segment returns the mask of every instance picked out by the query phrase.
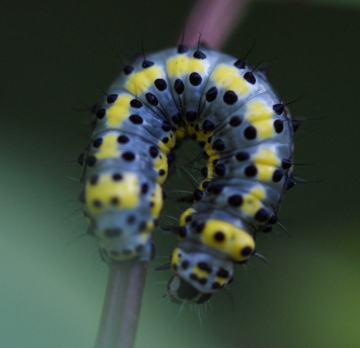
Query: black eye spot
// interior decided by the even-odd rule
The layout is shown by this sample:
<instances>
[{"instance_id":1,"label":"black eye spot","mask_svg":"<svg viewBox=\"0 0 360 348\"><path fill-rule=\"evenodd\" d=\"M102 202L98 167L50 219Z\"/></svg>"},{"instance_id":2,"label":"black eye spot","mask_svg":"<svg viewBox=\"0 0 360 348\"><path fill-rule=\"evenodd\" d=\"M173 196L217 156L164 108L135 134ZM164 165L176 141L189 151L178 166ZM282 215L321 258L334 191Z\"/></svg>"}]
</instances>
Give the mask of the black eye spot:
<instances>
[{"instance_id":1,"label":"black eye spot","mask_svg":"<svg viewBox=\"0 0 360 348\"><path fill-rule=\"evenodd\" d=\"M226 91L223 97L224 102L229 105L232 105L236 103L238 99L238 97L234 91Z\"/></svg>"},{"instance_id":2,"label":"black eye spot","mask_svg":"<svg viewBox=\"0 0 360 348\"><path fill-rule=\"evenodd\" d=\"M131 107L136 108L141 108L143 105L140 101L136 99L132 99L130 103Z\"/></svg>"},{"instance_id":3,"label":"black eye spot","mask_svg":"<svg viewBox=\"0 0 360 348\"><path fill-rule=\"evenodd\" d=\"M235 127L239 126L242 122L242 118L239 116L233 116L230 120L229 124L231 125L229 126Z\"/></svg>"},{"instance_id":4,"label":"black eye spot","mask_svg":"<svg viewBox=\"0 0 360 348\"><path fill-rule=\"evenodd\" d=\"M181 266L184 270L188 269L189 266L189 262L186 260L182 262L181 265Z\"/></svg>"},{"instance_id":5,"label":"black eye spot","mask_svg":"<svg viewBox=\"0 0 360 348\"><path fill-rule=\"evenodd\" d=\"M141 193L145 195L148 191L149 187L147 183L143 183L141 187Z\"/></svg>"},{"instance_id":6,"label":"black eye spot","mask_svg":"<svg viewBox=\"0 0 360 348\"><path fill-rule=\"evenodd\" d=\"M182 80L178 79L176 79L174 84L174 88L177 94L181 95L184 91L184 84Z\"/></svg>"},{"instance_id":7,"label":"black eye spot","mask_svg":"<svg viewBox=\"0 0 360 348\"><path fill-rule=\"evenodd\" d=\"M185 117L188 122L194 122L197 118L198 115L197 112L192 111L188 111L187 113L186 111Z\"/></svg>"},{"instance_id":8,"label":"black eye spot","mask_svg":"<svg viewBox=\"0 0 360 348\"><path fill-rule=\"evenodd\" d=\"M269 219L269 215L265 209L264 208L260 208L256 213L255 216L255 220L259 221L260 222L264 222L268 220Z\"/></svg>"},{"instance_id":9,"label":"black eye spot","mask_svg":"<svg viewBox=\"0 0 360 348\"><path fill-rule=\"evenodd\" d=\"M225 240L225 236L223 232L219 231L220 232L216 232L214 235L214 239L219 242L223 242Z\"/></svg>"},{"instance_id":10,"label":"black eye spot","mask_svg":"<svg viewBox=\"0 0 360 348\"><path fill-rule=\"evenodd\" d=\"M217 139L213 144L213 149L217 151L221 151L225 150L225 146L224 142L220 139Z\"/></svg>"},{"instance_id":11,"label":"black eye spot","mask_svg":"<svg viewBox=\"0 0 360 348\"><path fill-rule=\"evenodd\" d=\"M242 256L246 257L251 256L251 255L253 251L254 250L250 247L249 246L242 248L241 253Z\"/></svg>"},{"instance_id":12,"label":"black eye spot","mask_svg":"<svg viewBox=\"0 0 360 348\"><path fill-rule=\"evenodd\" d=\"M168 122L167 121L163 121L162 126L163 127L161 127L163 131L168 132L172 129L171 128Z\"/></svg>"},{"instance_id":13,"label":"black eye spot","mask_svg":"<svg viewBox=\"0 0 360 348\"><path fill-rule=\"evenodd\" d=\"M189 79L190 83L194 86L198 86L200 85L202 81L202 77L196 72L194 72L190 74Z\"/></svg>"},{"instance_id":14,"label":"black eye spot","mask_svg":"<svg viewBox=\"0 0 360 348\"><path fill-rule=\"evenodd\" d=\"M118 197L113 197L110 202L111 202L111 204L116 206L116 205L120 204L118 203L120 202Z\"/></svg>"},{"instance_id":15,"label":"black eye spot","mask_svg":"<svg viewBox=\"0 0 360 348\"><path fill-rule=\"evenodd\" d=\"M210 132L214 130L215 128L215 124L212 122L208 120L205 120L202 125L202 129L205 131L209 131Z\"/></svg>"},{"instance_id":16,"label":"black eye spot","mask_svg":"<svg viewBox=\"0 0 360 348\"><path fill-rule=\"evenodd\" d=\"M255 139L257 135L257 131L255 127L251 126L248 126L244 131L244 135L246 139L251 140Z\"/></svg>"},{"instance_id":17,"label":"black eye spot","mask_svg":"<svg viewBox=\"0 0 360 348\"><path fill-rule=\"evenodd\" d=\"M135 115L131 115L129 118L130 121L134 124L142 124L143 122L143 118L140 116L136 114Z\"/></svg>"},{"instance_id":18,"label":"black eye spot","mask_svg":"<svg viewBox=\"0 0 360 348\"><path fill-rule=\"evenodd\" d=\"M206 262L199 262L197 265L199 268L200 269L205 271L209 273L213 272L212 271L212 269L210 265Z\"/></svg>"},{"instance_id":19,"label":"black eye spot","mask_svg":"<svg viewBox=\"0 0 360 348\"><path fill-rule=\"evenodd\" d=\"M236 154L236 158L239 162L246 161L250 158L250 155L246 152L241 151Z\"/></svg>"},{"instance_id":20,"label":"black eye spot","mask_svg":"<svg viewBox=\"0 0 360 348\"><path fill-rule=\"evenodd\" d=\"M156 79L154 82L155 87L160 91L164 91L167 87L167 84L165 80L163 79Z\"/></svg>"},{"instance_id":21,"label":"black eye spot","mask_svg":"<svg viewBox=\"0 0 360 348\"><path fill-rule=\"evenodd\" d=\"M204 181L202 184L202 188L205 189L207 189L209 187L210 183L210 181Z\"/></svg>"},{"instance_id":22,"label":"black eye spot","mask_svg":"<svg viewBox=\"0 0 360 348\"><path fill-rule=\"evenodd\" d=\"M145 96L147 100L151 105L156 106L158 105L158 99L151 93L146 93Z\"/></svg>"},{"instance_id":23,"label":"black eye spot","mask_svg":"<svg viewBox=\"0 0 360 348\"><path fill-rule=\"evenodd\" d=\"M159 173L160 176L164 176L166 173L167 172L163 169L160 169L158 173Z\"/></svg>"},{"instance_id":24,"label":"black eye spot","mask_svg":"<svg viewBox=\"0 0 360 348\"><path fill-rule=\"evenodd\" d=\"M244 171L245 175L248 177L252 177L256 176L258 171L257 170L256 166L251 164L252 165L247 166Z\"/></svg>"},{"instance_id":25,"label":"black eye spot","mask_svg":"<svg viewBox=\"0 0 360 348\"><path fill-rule=\"evenodd\" d=\"M217 88L215 87L213 87L209 89L206 94L206 100L209 102L211 102L215 100L217 96L218 92Z\"/></svg>"},{"instance_id":26,"label":"black eye spot","mask_svg":"<svg viewBox=\"0 0 360 348\"><path fill-rule=\"evenodd\" d=\"M281 181L282 177L283 177L283 173L279 170L275 170L272 177L273 182L277 182Z\"/></svg>"},{"instance_id":27,"label":"black eye spot","mask_svg":"<svg viewBox=\"0 0 360 348\"><path fill-rule=\"evenodd\" d=\"M155 146L151 146L149 149L149 153L152 158L156 158L157 157L159 153L159 149Z\"/></svg>"},{"instance_id":28,"label":"black eye spot","mask_svg":"<svg viewBox=\"0 0 360 348\"><path fill-rule=\"evenodd\" d=\"M283 122L280 120L275 120L274 123L274 128L276 132L277 133L281 133L283 131L284 127Z\"/></svg>"},{"instance_id":29,"label":"black eye spot","mask_svg":"<svg viewBox=\"0 0 360 348\"><path fill-rule=\"evenodd\" d=\"M232 206L234 207L238 207L242 205L243 201L243 199L241 195L237 194L233 195L228 198L228 203Z\"/></svg>"},{"instance_id":30,"label":"black eye spot","mask_svg":"<svg viewBox=\"0 0 360 348\"><path fill-rule=\"evenodd\" d=\"M221 164L217 164L214 168L215 173L219 176L220 176L220 177L225 175L226 169L225 165Z\"/></svg>"},{"instance_id":31,"label":"black eye spot","mask_svg":"<svg viewBox=\"0 0 360 348\"><path fill-rule=\"evenodd\" d=\"M119 173L115 173L114 175L113 173L112 179L115 181L119 181L123 179L123 176Z\"/></svg>"},{"instance_id":32,"label":"black eye spot","mask_svg":"<svg viewBox=\"0 0 360 348\"><path fill-rule=\"evenodd\" d=\"M129 142L129 138L128 137L124 135L120 135L117 140L119 142L117 143L124 144L125 144Z\"/></svg>"},{"instance_id":33,"label":"black eye spot","mask_svg":"<svg viewBox=\"0 0 360 348\"><path fill-rule=\"evenodd\" d=\"M176 115L172 116L171 120L176 124L179 125L181 124L181 114L177 113Z\"/></svg>"},{"instance_id":34,"label":"black eye spot","mask_svg":"<svg viewBox=\"0 0 360 348\"><path fill-rule=\"evenodd\" d=\"M135 158L135 154L131 152L126 152L122 154L122 158L127 161L133 161Z\"/></svg>"},{"instance_id":35,"label":"black eye spot","mask_svg":"<svg viewBox=\"0 0 360 348\"><path fill-rule=\"evenodd\" d=\"M224 278L228 278L229 276L229 272L223 268L220 268L218 272L215 274L219 277Z\"/></svg>"}]
</instances>

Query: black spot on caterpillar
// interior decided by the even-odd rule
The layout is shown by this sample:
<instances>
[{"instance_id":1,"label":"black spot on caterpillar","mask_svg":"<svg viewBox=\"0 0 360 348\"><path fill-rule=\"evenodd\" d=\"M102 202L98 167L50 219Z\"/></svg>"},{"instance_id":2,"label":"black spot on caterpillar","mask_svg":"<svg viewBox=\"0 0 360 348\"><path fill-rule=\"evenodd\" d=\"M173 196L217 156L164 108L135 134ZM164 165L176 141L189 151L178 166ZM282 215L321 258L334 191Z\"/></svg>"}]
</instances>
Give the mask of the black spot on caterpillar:
<instances>
[{"instance_id":1,"label":"black spot on caterpillar","mask_svg":"<svg viewBox=\"0 0 360 348\"><path fill-rule=\"evenodd\" d=\"M277 223L277 215L284 193L296 183L291 175L293 134L298 126L270 86L264 73L246 65L244 61L204 47L189 48L182 45L151 54L124 67L123 71L97 109L92 141L78 161L83 167L85 214L89 221L91 234L98 238L101 254L106 261L131 259L149 260L152 254L151 237L158 220L163 204L162 186L168 174L168 161L173 159L171 150L185 136L195 137L204 147L207 163L201 172L205 178L194 194L195 204L182 214L177 232L181 240L171 256L171 268L175 274L168 283L168 292L173 302L202 303L233 280L234 264L246 262L255 252L255 237L258 232L270 232L272 224Z\"/></svg>"}]
</instances>

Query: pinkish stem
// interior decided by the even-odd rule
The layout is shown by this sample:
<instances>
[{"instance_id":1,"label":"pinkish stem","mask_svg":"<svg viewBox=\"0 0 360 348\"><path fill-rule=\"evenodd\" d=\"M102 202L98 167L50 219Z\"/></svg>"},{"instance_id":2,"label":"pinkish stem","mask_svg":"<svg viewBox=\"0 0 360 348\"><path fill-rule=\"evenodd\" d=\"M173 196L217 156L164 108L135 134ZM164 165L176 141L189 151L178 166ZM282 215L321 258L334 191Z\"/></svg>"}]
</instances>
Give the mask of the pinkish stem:
<instances>
[{"instance_id":1,"label":"pinkish stem","mask_svg":"<svg viewBox=\"0 0 360 348\"><path fill-rule=\"evenodd\" d=\"M234 28L240 21L243 16L246 9L246 5L252 0L198 0L195 4L185 25L184 34L181 34L177 42L178 44L183 43L189 46L195 46L198 44L200 35L201 33L201 41L205 42L210 48L217 49L222 48Z\"/></svg>"},{"instance_id":2,"label":"pinkish stem","mask_svg":"<svg viewBox=\"0 0 360 348\"><path fill-rule=\"evenodd\" d=\"M142 295L145 285L147 267L146 263L140 262L121 262L115 263L109 265L109 275L106 293L103 307L103 311L95 348L132 348L134 345L141 304Z\"/></svg>"}]
</instances>

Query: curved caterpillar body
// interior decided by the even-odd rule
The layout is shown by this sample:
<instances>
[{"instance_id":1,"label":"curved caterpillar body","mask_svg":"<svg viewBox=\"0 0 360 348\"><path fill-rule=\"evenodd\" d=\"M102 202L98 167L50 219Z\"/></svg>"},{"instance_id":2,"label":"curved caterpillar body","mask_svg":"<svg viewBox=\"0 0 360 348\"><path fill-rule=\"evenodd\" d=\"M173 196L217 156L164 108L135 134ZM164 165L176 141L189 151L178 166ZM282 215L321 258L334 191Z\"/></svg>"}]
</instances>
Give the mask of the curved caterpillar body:
<instances>
[{"instance_id":1,"label":"curved caterpillar body","mask_svg":"<svg viewBox=\"0 0 360 348\"><path fill-rule=\"evenodd\" d=\"M162 185L168 173L168 158L177 141L187 135L194 137L203 144L207 165L202 170L205 179L194 193L195 205L184 212L180 219L179 235L180 241L171 258L171 267L175 274L168 283L168 293L174 302L201 303L233 280L234 264L246 262L255 252L255 235L261 231L269 231L277 219L276 215L285 191L295 184L291 176L293 133L297 126L269 84L264 73L250 68L244 61L204 47L190 48L181 46L167 49L136 60L125 68L96 112L97 118L94 128L92 140L80 161L84 167L85 214L89 220L91 233L98 237L102 255L107 260L120 260L137 257L141 260L149 260L151 253L151 235L156 225L163 203Z\"/></svg>"}]
</instances>

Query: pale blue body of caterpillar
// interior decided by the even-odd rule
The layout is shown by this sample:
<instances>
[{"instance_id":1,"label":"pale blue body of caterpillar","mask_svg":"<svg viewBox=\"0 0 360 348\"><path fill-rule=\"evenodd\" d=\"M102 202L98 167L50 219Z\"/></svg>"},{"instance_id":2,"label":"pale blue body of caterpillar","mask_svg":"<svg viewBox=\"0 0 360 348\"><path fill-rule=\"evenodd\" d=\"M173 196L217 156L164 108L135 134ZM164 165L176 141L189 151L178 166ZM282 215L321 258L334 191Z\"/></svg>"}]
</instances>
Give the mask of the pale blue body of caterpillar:
<instances>
[{"instance_id":1,"label":"pale blue body of caterpillar","mask_svg":"<svg viewBox=\"0 0 360 348\"><path fill-rule=\"evenodd\" d=\"M262 71L254 71L241 60L207 48L189 48L181 46L167 49L136 60L124 68L122 73L110 88L106 98L97 108L92 140L82 157L85 211L90 227L89 231L98 238L101 254L106 261L118 261L132 258L147 261L152 255L151 237L163 205L162 185L168 174L168 157L178 140L186 136L194 137L203 144L207 165L202 170L205 179L194 193L195 204L183 213L180 219L179 235L180 241L171 258L171 267L175 274L168 283L168 293L174 302L201 303L233 280L234 264L246 262L255 252L255 237L258 232L270 230L272 224L277 222L277 215L284 193L296 183L291 177L293 133L297 126L271 87Z\"/></svg>"}]
</instances>

